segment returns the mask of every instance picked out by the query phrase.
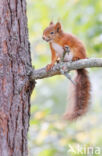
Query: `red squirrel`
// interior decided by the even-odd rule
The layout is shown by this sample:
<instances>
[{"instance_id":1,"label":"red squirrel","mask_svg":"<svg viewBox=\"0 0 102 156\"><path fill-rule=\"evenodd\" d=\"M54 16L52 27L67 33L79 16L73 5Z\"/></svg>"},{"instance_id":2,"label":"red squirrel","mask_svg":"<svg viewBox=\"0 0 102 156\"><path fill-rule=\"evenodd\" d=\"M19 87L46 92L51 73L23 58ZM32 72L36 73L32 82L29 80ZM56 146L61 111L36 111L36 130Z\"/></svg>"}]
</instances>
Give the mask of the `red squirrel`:
<instances>
[{"instance_id":1,"label":"red squirrel","mask_svg":"<svg viewBox=\"0 0 102 156\"><path fill-rule=\"evenodd\" d=\"M65 33L62 29L60 21L55 24L52 22L51 21L49 25L43 32L43 36L42 38L49 43L51 51L52 56L51 57L51 64L47 65L46 70L49 71L54 65L58 58L62 59L61 58L65 50L66 45L67 46L71 49L70 50L69 54L67 53L64 58L64 61L74 61L87 58L86 54L86 50L82 42L75 36L69 33ZM69 102L69 105L71 106L68 107L64 116L65 119L72 120L76 119L86 113L89 105L90 95L90 83L87 71L86 69L78 69L77 71L77 75L75 79L76 84L74 87L74 85L72 86L73 90L73 91L71 94L71 98Z\"/></svg>"}]
</instances>

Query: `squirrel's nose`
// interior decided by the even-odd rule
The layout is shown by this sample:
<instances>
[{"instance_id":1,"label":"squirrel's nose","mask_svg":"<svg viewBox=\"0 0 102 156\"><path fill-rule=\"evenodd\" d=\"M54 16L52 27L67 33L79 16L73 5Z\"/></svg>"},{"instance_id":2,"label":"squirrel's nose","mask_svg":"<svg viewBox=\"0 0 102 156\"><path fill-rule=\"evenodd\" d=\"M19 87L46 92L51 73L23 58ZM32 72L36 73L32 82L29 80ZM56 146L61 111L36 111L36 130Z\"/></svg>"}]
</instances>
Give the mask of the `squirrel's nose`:
<instances>
[{"instance_id":1,"label":"squirrel's nose","mask_svg":"<svg viewBox=\"0 0 102 156\"><path fill-rule=\"evenodd\" d=\"M45 37L43 36L42 35L42 39L45 40Z\"/></svg>"}]
</instances>

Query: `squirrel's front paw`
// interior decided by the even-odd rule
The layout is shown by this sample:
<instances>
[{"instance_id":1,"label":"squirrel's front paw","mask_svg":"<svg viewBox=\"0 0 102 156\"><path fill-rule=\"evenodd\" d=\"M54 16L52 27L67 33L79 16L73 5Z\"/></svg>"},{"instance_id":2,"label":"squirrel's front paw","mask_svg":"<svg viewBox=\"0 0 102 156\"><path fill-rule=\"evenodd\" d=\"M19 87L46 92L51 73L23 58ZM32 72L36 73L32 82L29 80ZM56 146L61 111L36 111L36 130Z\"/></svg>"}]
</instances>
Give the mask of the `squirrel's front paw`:
<instances>
[{"instance_id":1,"label":"squirrel's front paw","mask_svg":"<svg viewBox=\"0 0 102 156\"><path fill-rule=\"evenodd\" d=\"M46 71L48 72L53 66L53 64L48 64L46 67Z\"/></svg>"}]
</instances>

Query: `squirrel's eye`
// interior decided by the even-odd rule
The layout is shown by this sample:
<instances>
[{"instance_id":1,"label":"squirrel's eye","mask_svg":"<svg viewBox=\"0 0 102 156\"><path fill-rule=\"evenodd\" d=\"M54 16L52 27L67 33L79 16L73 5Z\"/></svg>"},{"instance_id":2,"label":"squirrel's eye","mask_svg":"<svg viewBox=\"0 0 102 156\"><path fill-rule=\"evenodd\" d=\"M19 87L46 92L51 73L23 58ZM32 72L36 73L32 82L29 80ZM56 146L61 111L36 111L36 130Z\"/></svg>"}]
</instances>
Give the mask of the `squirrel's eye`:
<instances>
[{"instance_id":1,"label":"squirrel's eye","mask_svg":"<svg viewBox=\"0 0 102 156\"><path fill-rule=\"evenodd\" d=\"M54 34L54 32L50 32L50 34Z\"/></svg>"}]
</instances>

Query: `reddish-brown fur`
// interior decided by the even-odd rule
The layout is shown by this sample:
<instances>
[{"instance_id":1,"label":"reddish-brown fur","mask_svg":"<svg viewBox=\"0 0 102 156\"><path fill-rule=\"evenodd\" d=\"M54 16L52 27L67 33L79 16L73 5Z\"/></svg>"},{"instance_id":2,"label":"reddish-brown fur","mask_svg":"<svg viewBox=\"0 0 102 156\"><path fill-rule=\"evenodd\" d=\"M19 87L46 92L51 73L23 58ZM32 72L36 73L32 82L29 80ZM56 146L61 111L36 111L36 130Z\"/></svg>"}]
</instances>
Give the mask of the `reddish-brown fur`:
<instances>
[{"instance_id":1,"label":"reddish-brown fur","mask_svg":"<svg viewBox=\"0 0 102 156\"><path fill-rule=\"evenodd\" d=\"M79 59L83 59L87 58L86 55L86 50L83 44L78 38L73 35L68 33L64 33L62 30L61 25L59 22L56 24L55 25L51 22L49 26L44 30L43 35L43 39L49 42L50 47L52 56L51 63L52 64L47 65L47 71L51 69L57 60L58 58L58 56L56 56L56 52L54 48L53 50L52 44L55 43L59 45L64 48L64 46L68 45L69 46L73 57L72 56L72 61L75 61ZM74 96L71 96L71 97L73 101L70 105L72 106L68 108L64 116L65 119L71 120L76 119L80 116L84 114L87 110L88 109L88 105L90 97L90 82L88 76L87 70L85 69L80 69L78 70L77 71L77 75L75 80L76 82L76 86L73 86L74 90L73 92ZM50 33L53 32L53 34Z\"/></svg>"},{"instance_id":2,"label":"reddish-brown fur","mask_svg":"<svg viewBox=\"0 0 102 156\"><path fill-rule=\"evenodd\" d=\"M76 119L82 115L87 112L89 104L90 96L90 82L88 76L87 70L85 69L79 69L81 70L77 70L77 75L75 79L76 85L77 86L73 86L73 91L70 96L71 96L72 99L73 97L73 101L70 100L69 102L69 106L67 110L66 111L65 116L64 114L64 119L72 120Z\"/></svg>"}]
</instances>

